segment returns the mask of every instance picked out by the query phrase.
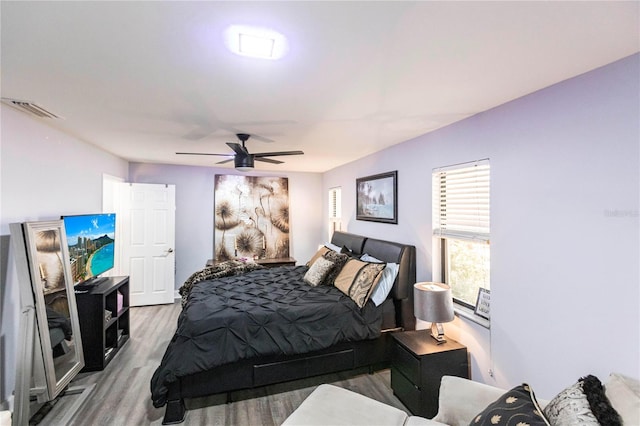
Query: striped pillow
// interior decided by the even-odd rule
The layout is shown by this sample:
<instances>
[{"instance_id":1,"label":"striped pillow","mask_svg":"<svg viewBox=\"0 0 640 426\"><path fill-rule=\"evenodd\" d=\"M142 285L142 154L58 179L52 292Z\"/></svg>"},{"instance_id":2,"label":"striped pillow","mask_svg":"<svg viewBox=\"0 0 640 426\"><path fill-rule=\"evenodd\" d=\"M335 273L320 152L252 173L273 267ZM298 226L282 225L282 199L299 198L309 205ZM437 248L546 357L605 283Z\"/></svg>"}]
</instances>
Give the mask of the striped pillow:
<instances>
[{"instance_id":1,"label":"striped pillow","mask_svg":"<svg viewBox=\"0 0 640 426\"><path fill-rule=\"evenodd\" d=\"M365 262L357 259L349 259L336 278L334 284L341 291L348 296L361 308L365 305L382 276L382 272L385 267L385 264Z\"/></svg>"}]
</instances>

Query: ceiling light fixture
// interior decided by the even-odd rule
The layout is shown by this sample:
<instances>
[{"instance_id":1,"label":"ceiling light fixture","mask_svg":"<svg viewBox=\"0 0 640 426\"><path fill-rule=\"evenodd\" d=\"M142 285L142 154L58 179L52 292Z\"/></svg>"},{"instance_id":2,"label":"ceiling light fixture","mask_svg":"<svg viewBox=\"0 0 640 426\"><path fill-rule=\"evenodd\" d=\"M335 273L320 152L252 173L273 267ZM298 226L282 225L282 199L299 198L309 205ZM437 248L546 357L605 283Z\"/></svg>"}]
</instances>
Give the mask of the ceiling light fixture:
<instances>
[{"instance_id":1,"label":"ceiling light fixture","mask_svg":"<svg viewBox=\"0 0 640 426\"><path fill-rule=\"evenodd\" d=\"M273 38L256 36L249 34L240 33L238 44L240 53L247 56L267 58L272 58L275 41Z\"/></svg>"},{"instance_id":2,"label":"ceiling light fixture","mask_svg":"<svg viewBox=\"0 0 640 426\"><path fill-rule=\"evenodd\" d=\"M273 30L266 28L236 25L227 28L224 35L226 47L235 54L256 58L277 60L284 56L288 49L287 39L281 34Z\"/></svg>"},{"instance_id":3,"label":"ceiling light fixture","mask_svg":"<svg viewBox=\"0 0 640 426\"><path fill-rule=\"evenodd\" d=\"M236 155L234 159L234 165L236 170L243 172L251 171L254 167L254 159L252 155L242 156Z\"/></svg>"}]
</instances>

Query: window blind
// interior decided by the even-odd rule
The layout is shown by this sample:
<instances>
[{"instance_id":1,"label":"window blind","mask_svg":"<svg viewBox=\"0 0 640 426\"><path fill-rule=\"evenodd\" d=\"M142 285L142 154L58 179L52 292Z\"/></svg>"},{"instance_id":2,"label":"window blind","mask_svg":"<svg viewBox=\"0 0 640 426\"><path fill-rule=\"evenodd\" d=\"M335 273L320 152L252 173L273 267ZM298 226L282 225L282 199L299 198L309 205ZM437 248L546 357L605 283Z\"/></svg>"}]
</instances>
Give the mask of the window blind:
<instances>
[{"instance_id":1,"label":"window blind","mask_svg":"<svg viewBox=\"0 0 640 426\"><path fill-rule=\"evenodd\" d=\"M329 219L341 219L341 187L337 187L329 189Z\"/></svg>"},{"instance_id":2,"label":"window blind","mask_svg":"<svg viewBox=\"0 0 640 426\"><path fill-rule=\"evenodd\" d=\"M434 235L446 238L445 237L473 240L490 241L490 172L489 161L487 159L433 170L433 213Z\"/></svg>"}]
</instances>

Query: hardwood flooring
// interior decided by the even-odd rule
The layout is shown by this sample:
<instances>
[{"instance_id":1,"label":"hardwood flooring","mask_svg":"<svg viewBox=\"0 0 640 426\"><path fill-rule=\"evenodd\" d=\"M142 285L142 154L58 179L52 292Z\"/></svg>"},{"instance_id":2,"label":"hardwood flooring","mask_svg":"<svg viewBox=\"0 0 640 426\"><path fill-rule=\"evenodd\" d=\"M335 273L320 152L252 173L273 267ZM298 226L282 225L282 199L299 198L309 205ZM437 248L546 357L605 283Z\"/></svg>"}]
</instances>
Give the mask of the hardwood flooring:
<instances>
[{"instance_id":1,"label":"hardwood flooring","mask_svg":"<svg viewBox=\"0 0 640 426\"><path fill-rule=\"evenodd\" d=\"M80 373L70 386L96 385L88 398L69 424L73 426L100 425L108 426L141 425L161 425L165 407L158 409L153 407L150 397L150 379L161 360L168 343L173 335L180 310L180 304L130 308L131 339L113 359L103 372ZM383 370L372 374L340 373L280 384L252 390L233 392L232 403L226 403L226 394L185 401L188 409L184 425L251 425L280 425L320 383L330 383L346 388L409 412L394 395L390 387L390 370ZM64 414L79 397L75 395L61 396L40 425L57 425Z\"/></svg>"}]
</instances>

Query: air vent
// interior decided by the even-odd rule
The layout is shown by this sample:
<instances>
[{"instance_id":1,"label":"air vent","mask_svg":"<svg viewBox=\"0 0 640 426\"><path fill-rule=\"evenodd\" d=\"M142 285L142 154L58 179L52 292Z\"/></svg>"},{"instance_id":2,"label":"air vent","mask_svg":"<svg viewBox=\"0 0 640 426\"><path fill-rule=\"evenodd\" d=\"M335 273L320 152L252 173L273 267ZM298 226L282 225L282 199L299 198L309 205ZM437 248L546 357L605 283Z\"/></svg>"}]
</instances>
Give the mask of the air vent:
<instances>
[{"instance_id":1,"label":"air vent","mask_svg":"<svg viewBox=\"0 0 640 426\"><path fill-rule=\"evenodd\" d=\"M48 111L42 107L32 102L28 101L23 101L6 98L2 98L3 102L15 108L31 115L35 116L39 118L56 119L62 118Z\"/></svg>"}]
</instances>

